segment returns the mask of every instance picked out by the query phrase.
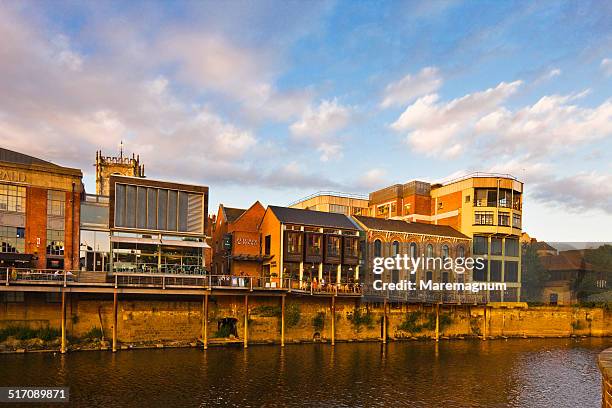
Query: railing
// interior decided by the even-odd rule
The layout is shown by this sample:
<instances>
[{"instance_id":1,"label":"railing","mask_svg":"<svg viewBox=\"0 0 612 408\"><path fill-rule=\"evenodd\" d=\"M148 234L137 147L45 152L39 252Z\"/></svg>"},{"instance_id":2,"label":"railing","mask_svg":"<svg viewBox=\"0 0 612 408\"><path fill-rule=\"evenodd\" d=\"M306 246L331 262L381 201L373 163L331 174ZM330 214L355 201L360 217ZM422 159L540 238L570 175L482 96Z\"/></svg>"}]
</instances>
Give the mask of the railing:
<instances>
[{"instance_id":1,"label":"railing","mask_svg":"<svg viewBox=\"0 0 612 408\"><path fill-rule=\"evenodd\" d=\"M482 304L487 303L488 296L486 292L472 293L474 292L451 292L429 291L401 291L375 290L371 287L367 287L364 291L363 296L375 299L382 299L387 298L390 302L413 303L437 303L460 304Z\"/></svg>"},{"instance_id":2,"label":"railing","mask_svg":"<svg viewBox=\"0 0 612 408\"><path fill-rule=\"evenodd\" d=\"M11 268L3 268L2 273L4 284L8 286L10 282L31 283L39 283L54 284L66 286L70 283L74 282L78 282L80 271L63 270L43 269Z\"/></svg>"},{"instance_id":3,"label":"railing","mask_svg":"<svg viewBox=\"0 0 612 408\"><path fill-rule=\"evenodd\" d=\"M296 204L316 197L325 196L331 196L344 198L364 200L368 200L368 195L362 194L347 193L331 191L319 191L310 195L294 201L288 204L289 207Z\"/></svg>"}]
</instances>

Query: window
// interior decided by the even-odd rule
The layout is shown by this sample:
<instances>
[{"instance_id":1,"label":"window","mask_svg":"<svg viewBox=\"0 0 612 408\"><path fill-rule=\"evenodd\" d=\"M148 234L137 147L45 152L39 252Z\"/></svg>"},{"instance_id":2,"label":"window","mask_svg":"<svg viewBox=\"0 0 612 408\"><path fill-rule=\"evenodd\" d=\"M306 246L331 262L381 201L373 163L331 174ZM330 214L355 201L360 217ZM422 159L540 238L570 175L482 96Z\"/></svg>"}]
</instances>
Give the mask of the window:
<instances>
[{"instance_id":1,"label":"window","mask_svg":"<svg viewBox=\"0 0 612 408\"><path fill-rule=\"evenodd\" d=\"M519 214L513 213L512 218L512 226L515 228L521 228L521 215Z\"/></svg>"},{"instance_id":2,"label":"window","mask_svg":"<svg viewBox=\"0 0 612 408\"><path fill-rule=\"evenodd\" d=\"M353 257L358 257L358 253L359 243L358 238L354 237L344 237L344 256Z\"/></svg>"},{"instance_id":3,"label":"window","mask_svg":"<svg viewBox=\"0 0 612 408\"><path fill-rule=\"evenodd\" d=\"M348 215L349 213L349 207L344 205L332 204L330 204L330 210L328 210L332 213L338 213Z\"/></svg>"},{"instance_id":4,"label":"window","mask_svg":"<svg viewBox=\"0 0 612 408\"><path fill-rule=\"evenodd\" d=\"M500 238L494 237L492 238L491 239L491 254L494 255L502 255L502 239Z\"/></svg>"},{"instance_id":5,"label":"window","mask_svg":"<svg viewBox=\"0 0 612 408\"><path fill-rule=\"evenodd\" d=\"M336 257L340 256L340 247L341 237L337 236L328 236L326 237L327 245L327 251L326 255Z\"/></svg>"},{"instance_id":6,"label":"window","mask_svg":"<svg viewBox=\"0 0 612 408\"><path fill-rule=\"evenodd\" d=\"M307 255L315 255L313 256L321 255L321 244L322 236L318 234L314 234L310 233L307 236Z\"/></svg>"},{"instance_id":7,"label":"window","mask_svg":"<svg viewBox=\"0 0 612 408\"><path fill-rule=\"evenodd\" d=\"M502 261L496 260L491 260L490 263L490 281L495 282L501 282Z\"/></svg>"},{"instance_id":8,"label":"window","mask_svg":"<svg viewBox=\"0 0 612 408\"><path fill-rule=\"evenodd\" d=\"M501 226L510 226L510 217L509 213L505 212L499 212L498 215L498 225Z\"/></svg>"},{"instance_id":9,"label":"window","mask_svg":"<svg viewBox=\"0 0 612 408\"><path fill-rule=\"evenodd\" d=\"M433 272L431 271L427 271L426 274L426 280L428 281L432 281L433 279Z\"/></svg>"},{"instance_id":10,"label":"window","mask_svg":"<svg viewBox=\"0 0 612 408\"><path fill-rule=\"evenodd\" d=\"M491 211L476 211L475 214L475 219L474 224L477 225L493 225L493 217L494 213Z\"/></svg>"},{"instance_id":11,"label":"window","mask_svg":"<svg viewBox=\"0 0 612 408\"><path fill-rule=\"evenodd\" d=\"M390 207L390 211L392 216L396 215L396 203L391 203Z\"/></svg>"},{"instance_id":12,"label":"window","mask_svg":"<svg viewBox=\"0 0 612 408\"><path fill-rule=\"evenodd\" d=\"M442 282L445 283L449 283L449 272L443 272L442 275Z\"/></svg>"},{"instance_id":13,"label":"window","mask_svg":"<svg viewBox=\"0 0 612 408\"><path fill-rule=\"evenodd\" d=\"M47 241L46 254L54 256L64 256L64 230L55 230L47 229Z\"/></svg>"},{"instance_id":14,"label":"window","mask_svg":"<svg viewBox=\"0 0 612 408\"><path fill-rule=\"evenodd\" d=\"M410 256L412 259L416 259L418 256L418 248L416 243L412 242L411 244L410 242Z\"/></svg>"},{"instance_id":15,"label":"window","mask_svg":"<svg viewBox=\"0 0 612 408\"><path fill-rule=\"evenodd\" d=\"M25 213L26 188L25 187L9 185L5 184L0 184L0 211L14 212L21 213Z\"/></svg>"},{"instance_id":16,"label":"window","mask_svg":"<svg viewBox=\"0 0 612 408\"><path fill-rule=\"evenodd\" d=\"M388 207L388 205L379 205L381 206L377 206L377 214L380 215L384 215L388 213L389 212Z\"/></svg>"},{"instance_id":17,"label":"window","mask_svg":"<svg viewBox=\"0 0 612 408\"><path fill-rule=\"evenodd\" d=\"M61 191L47 190L47 215L52 216L63 217L65 214L65 206L66 196L65 192Z\"/></svg>"},{"instance_id":18,"label":"window","mask_svg":"<svg viewBox=\"0 0 612 408\"><path fill-rule=\"evenodd\" d=\"M458 258L465 258L465 248L463 246L459 246L457 249Z\"/></svg>"},{"instance_id":19,"label":"window","mask_svg":"<svg viewBox=\"0 0 612 408\"><path fill-rule=\"evenodd\" d=\"M426 248L426 257L431 258L433 258L433 246L430 244L428 244Z\"/></svg>"},{"instance_id":20,"label":"window","mask_svg":"<svg viewBox=\"0 0 612 408\"><path fill-rule=\"evenodd\" d=\"M476 263L473 270L473 280L476 281L487 281L487 263L485 260L482 265L480 263Z\"/></svg>"},{"instance_id":21,"label":"window","mask_svg":"<svg viewBox=\"0 0 612 408\"><path fill-rule=\"evenodd\" d=\"M443 202L439 202L438 205L438 209L443 209Z\"/></svg>"},{"instance_id":22,"label":"window","mask_svg":"<svg viewBox=\"0 0 612 408\"><path fill-rule=\"evenodd\" d=\"M399 272L399 270L395 269L393 271L392 269L391 279L393 283L399 283L400 279Z\"/></svg>"},{"instance_id":23,"label":"window","mask_svg":"<svg viewBox=\"0 0 612 408\"><path fill-rule=\"evenodd\" d=\"M378 239L374 241L374 256L377 257L381 257L382 255L382 242Z\"/></svg>"},{"instance_id":24,"label":"window","mask_svg":"<svg viewBox=\"0 0 612 408\"><path fill-rule=\"evenodd\" d=\"M485 236L474 236L473 239L473 253L476 255L483 255L488 254L488 238Z\"/></svg>"},{"instance_id":25,"label":"window","mask_svg":"<svg viewBox=\"0 0 612 408\"><path fill-rule=\"evenodd\" d=\"M470 203L471 199L471 196L470 195L466 195L465 199L465 203Z\"/></svg>"},{"instance_id":26,"label":"window","mask_svg":"<svg viewBox=\"0 0 612 408\"><path fill-rule=\"evenodd\" d=\"M264 247L265 255L270 255L271 249L271 235L266 235L264 241Z\"/></svg>"},{"instance_id":27,"label":"window","mask_svg":"<svg viewBox=\"0 0 612 408\"><path fill-rule=\"evenodd\" d=\"M508 256L519 256L518 250L519 251L518 239L512 238L506 238L505 241L505 255Z\"/></svg>"},{"instance_id":28,"label":"window","mask_svg":"<svg viewBox=\"0 0 612 408\"><path fill-rule=\"evenodd\" d=\"M504 278L505 282L518 282L518 262L516 261L506 261L505 264L504 274Z\"/></svg>"},{"instance_id":29,"label":"window","mask_svg":"<svg viewBox=\"0 0 612 408\"><path fill-rule=\"evenodd\" d=\"M501 189L499 193L499 198L498 203L499 201L499 207L509 208L511 207L511 203L512 195L511 190L505 190Z\"/></svg>"},{"instance_id":30,"label":"window","mask_svg":"<svg viewBox=\"0 0 612 408\"><path fill-rule=\"evenodd\" d=\"M514 192L513 197L513 201L512 208L516 210L521 210L521 194L517 192Z\"/></svg>"},{"instance_id":31,"label":"window","mask_svg":"<svg viewBox=\"0 0 612 408\"><path fill-rule=\"evenodd\" d=\"M9 253L25 253L25 229L20 227L10 227L0 226L0 252Z\"/></svg>"},{"instance_id":32,"label":"window","mask_svg":"<svg viewBox=\"0 0 612 408\"><path fill-rule=\"evenodd\" d=\"M497 190L480 189L476 189L475 195L476 199L475 206L482 207L497 207Z\"/></svg>"},{"instance_id":33,"label":"window","mask_svg":"<svg viewBox=\"0 0 612 408\"><path fill-rule=\"evenodd\" d=\"M394 256L399 254L400 252L400 243L397 241L395 241L392 243L393 253Z\"/></svg>"},{"instance_id":34,"label":"window","mask_svg":"<svg viewBox=\"0 0 612 408\"><path fill-rule=\"evenodd\" d=\"M449 257L449 249L448 245L443 245L442 248L442 258L443 260Z\"/></svg>"},{"instance_id":35,"label":"window","mask_svg":"<svg viewBox=\"0 0 612 408\"><path fill-rule=\"evenodd\" d=\"M293 254L300 254L302 251L302 234L300 233L292 232L288 232L287 235L287 249L288 253Z\"/></svg>"}]
</instances>

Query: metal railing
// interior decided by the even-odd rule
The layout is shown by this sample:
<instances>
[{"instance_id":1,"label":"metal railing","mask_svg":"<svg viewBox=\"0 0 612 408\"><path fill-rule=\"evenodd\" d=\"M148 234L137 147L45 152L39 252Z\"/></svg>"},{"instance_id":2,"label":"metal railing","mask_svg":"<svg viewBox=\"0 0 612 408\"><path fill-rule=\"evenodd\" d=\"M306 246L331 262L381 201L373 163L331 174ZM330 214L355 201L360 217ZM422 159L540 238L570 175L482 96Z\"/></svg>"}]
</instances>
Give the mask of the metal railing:
<instances>
[{"instance_id":1,"label":"metal railing","mask_svg":"<svg viewBox=\"0 0 612 408\"><path fill-rule=\"evenodd\" d=\"M1 275L4 277L3 281L5 285L9 286L10 282L31 283L39 283L54 284L66 286L70 283L79 281L80 271L65 270L43 269L15 268L3 268Z\"/></svg>"}]
</instances>

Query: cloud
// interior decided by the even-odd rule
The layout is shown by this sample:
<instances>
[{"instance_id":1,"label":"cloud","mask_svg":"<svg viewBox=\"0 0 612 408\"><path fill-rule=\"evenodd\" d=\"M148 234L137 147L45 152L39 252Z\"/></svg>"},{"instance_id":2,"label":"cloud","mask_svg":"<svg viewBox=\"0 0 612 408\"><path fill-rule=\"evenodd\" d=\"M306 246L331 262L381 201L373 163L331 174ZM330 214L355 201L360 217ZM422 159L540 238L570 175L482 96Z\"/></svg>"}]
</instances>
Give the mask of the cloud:
<instances>
[{"instance_id":1,"label":"cloud","mask_svg":"<svg viewBox=\"0 0 612 408\"><path fill-rule=\"evenodd\" d=\"M612 58L604 58L601 62L600 66L606 76L612 76Z\"/></svg>"},{"instance_id":2,"label":"cloud","mask_svg":"<svg viewBox=\"0 0 612 408\"><path fill-rule=\"evenodd\" d=\"M545 202L555 202L572 212L577 212L591 210L595 208L601 209L607 213L612 215L612 175L608 174L602 174L594 171L592 172L582 172L577 174L555 178L538 184L532 187L534 197Z\"/></svg>"},{"instance_id":3,"label":"cloud","mask_svg":"<svg viewBox=\"0 0 612 408\"><path fill-rule=\"evenodd\" d=\"M509 83L502 82L494 88L471 94L445 102L440 102L438 94L432 94L421 97L408 107L395 122L391 124L391 128L406 135L406 143L418 152L433 156L438 155L449 157L458 156L465 148L466 140L470 137L469 132L480 119L488 114L499 106L518 90L523 81L516 81Z\"/></svg>"},{"instance_id":4,"label":"cloud","mask_svg":"<svg viewBox=\"0 0 612 408\"><path fill-rule=\"evenodd\" d=\"M309 106L303 113L300 119L290 125L289 129L293 136L298 140L306 142L315 145L321 154L321 161L328 161L333 156L338 157L341 151L342 147L336 136L337 133L348 125L353 115L353 109L338 103L337 99L330 100L324 100L316 107Z\"/></svg>"},{"instance_id":5,"label":"cloud","mask_svg":"<svg viewBox=\"0 0 612 408\"><path fill-rule=\"evenodd\" d=\"M554 68L547 71L541 75L536 79L535 78L534 84L539 84L543 82L545 82L553 78L560 76L562 73L561 69L557 68Z\"/></svg>"},{"instance_id":6,"label":"cloud","mask_svg":"<svg viewBox=\"0 0 612 408\"><path fill-rule=\"evenodd\" d=\"M415 75L408 74L399 81L391 83L386 86L381 104L382 109L394 106L403 106L420 96L429 94L438 90L442 84L442 80L437 67L426 67Z\"/></svg>"}]
</instances>

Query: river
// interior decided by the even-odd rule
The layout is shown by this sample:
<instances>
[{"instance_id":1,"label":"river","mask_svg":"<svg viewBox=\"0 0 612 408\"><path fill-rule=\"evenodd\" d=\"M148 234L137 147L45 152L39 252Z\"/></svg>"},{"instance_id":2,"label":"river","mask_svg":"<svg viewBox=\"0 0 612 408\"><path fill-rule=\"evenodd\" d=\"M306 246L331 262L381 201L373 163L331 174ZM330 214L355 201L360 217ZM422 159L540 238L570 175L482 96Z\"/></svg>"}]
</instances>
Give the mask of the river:
<instances>
[{"instance_id":1,"label":"river","mask_svg":"<svg viewBox=\"0 0 612 408\"><path fill-rule=\"evenodd\" d=\"M0 386L70 386L71 406L116 407L278 406L365 407L385 406L438 407L563 407L600 408L601 378L596 363L597 353L612 345L612 339L587 339L518 339L485 341L403 342L391 343L385 346L375 343L310 344L279 346L252 346L245 350L239 347L211 348L206 351L195 349L136 350L113 353L103 351L75 352L65 355L49 353L0 354Z\"/></svg>"}]
</instances>

